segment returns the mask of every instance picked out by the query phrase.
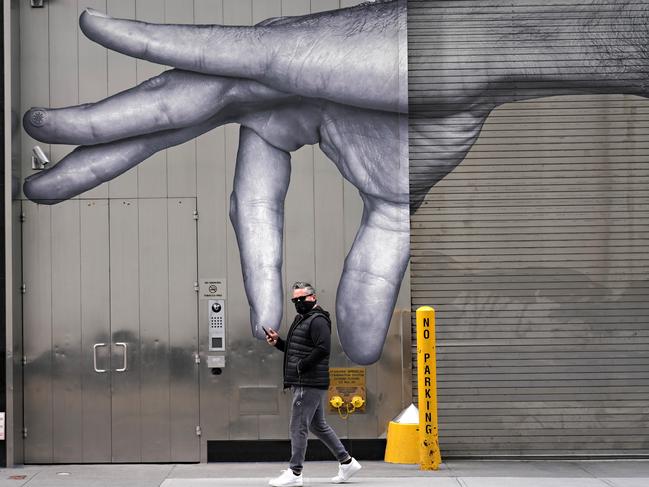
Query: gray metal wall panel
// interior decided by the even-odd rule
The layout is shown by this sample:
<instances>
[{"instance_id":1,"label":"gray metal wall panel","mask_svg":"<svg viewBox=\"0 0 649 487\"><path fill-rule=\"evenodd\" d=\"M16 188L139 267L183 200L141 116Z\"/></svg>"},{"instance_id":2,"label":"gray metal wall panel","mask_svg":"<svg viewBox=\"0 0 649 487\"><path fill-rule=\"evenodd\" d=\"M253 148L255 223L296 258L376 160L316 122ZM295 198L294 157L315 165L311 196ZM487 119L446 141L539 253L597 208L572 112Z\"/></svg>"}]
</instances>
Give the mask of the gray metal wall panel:
<instances>
[{"instance_id":1,"label":"gray metal wall panel","mask_svg":"<svg viewBox=\"0 0 649 487\"><path fill-rule=\"evenodd\" d=\"M646 279L649 262L648 163L647 100L621 95L587 95L526 101L502 106L490 115L478 140L461 165L431 190L419 209L412 216L412 309L425 304L437 308L440 444L443 455L646 455L649 345L649 286ZM409 1L409 13L411 189L429 170L442 127L425 116L424 99L441 79L448 83L471 82L470 64L454 71L445 69L438 60L452 51L438 48L451 31L447 19L435 13L432 2ZM473 37L473 49L452 44L453 55L486 52L480 37ZM552 59L540 52L534 56L538 62ZM510 9L532 7L523 2ZM549 5L538 17L553 12Z\"/></svg>"},{"instance_id":2,"label":"gray metal wall panel","mask_svg":"<svg viewBox=\"0 0 649 487\"><path fill-rule=\"evenodd\" d=\"M343 8L352 7L359 4L363 3L363 0L340 0L340 7Z\"/></svg>"},{"instance_id":3,"label":"gray metal wall panel","mask_svg":"<svg viewBox=\"0 0 649 487\"><path fill-rule=\"evenodd\" d=\"M112 462L141 462L142 441L140 431L140 388L139 371L141 366L139 349L140 337L140 297L138 200L111 200L109 204L111 282L110 287L111 338L112 350L111 356L112 420ZM114 370L123 366L124 355L123 347L114 346L118 341L130 344L128 359L130 373L119 373Z\"/></svg>"},{"instance_id":4,"label":"gray metal wall panel","mask_svg":"<svg viewBox=\"0 0 649 487\"><path fill-rule=\"evenodd\" d=\"M170 376L169 305L168 212L166 199L142 199L138 201L139 243L139 253L140 341L133 343L133 348L139 347L140 351L139 389L141 410L140 427L142 446L142 461L149 462L169 461L170 455ZM128 374L137 371L129 368Z\"/></svg>"},{"instance_id":5,"label":"gray metal wall panel","mask_svg":"<svg viewBox=\"0 0 649 487\"><path fill-rule=\"evenodd\" d=\"M82 457L82 448L81 433L82 429L81 354L80 233L79 200L69 200L52 208L51 218L52 232L52 338L52 409L53 461L59 463L72 462Z\"/></svg>"},{"instance_id":6,"label":"gray metal wall panel","mask_svg":"<svg viewBox=\"0 0 649 487\"><path fill-rule=\"evenodd\" d=\"M416 390L415 379L413 375L413 368L414 370L412 344L415 339L416 335L413 335L412 318L412 314L411 310L401 310L401 348L402 352L401 357L402 403L407 404L413 401ZM409 266L407 278L410 278L410 264Z\"/></svg>"},{"instance_id":7,"label":"gray metal wall panel","mask_svg":"<svg viewBox=\"0 0 649 487\"><path fill-rule=\"evenodd\" d=\"M252 0L252 23L255 24L267 19L281 16L282 0Z\"/></svg>"},{"instance_id":8,"label":"gray metal wall panel","mask_svg":"<svg viewBox=\"0 0 649 487\"><path fill-rule=\"evenodd\" d=\"M110 310L109 225L108 200L89 200L80 202L80 274L81 296L81 368L82 414L82 461L90 463L106 463L111 461L111 430L110 357ZM103 373L95 372L92 353L94 345L103 342L106 346L97 348L97 369L108 371Z\"/></svg>"},{"instance_id":9,"label":"gray metal wall panel","mask_svg":"<svg viewBox=\"0 0 649 487\"><path fill-rule=\"evenodd\" d=\"M8 391L12 392L8 397L7 415L12 417L7 422L7 465L24 463L24 441L22 432L25 420L24 416L25 412L24 399L25 395L24 386L24 374L25 370L22 359L25 355L24 342L22 298L20 286L23 281L22 254L22 231L16 224L12 230L12 276L7 281L7 286L11 291L12 306L11 313L12 340L7 340L7 347L13 354L11 363L13 379L7 383ZM12 222L19 223L22 210L22 202L14 200L12 204Z\"/></svg>"},{"instance_id":10,"label":"gray metal wall panel","mask_svg":"<svg viewBox=\"0 0 649 487\"><path fill-rule=\"evenodd\" d=\"M170 414L169 428L170 432L170 460L176 462L195 462L200 461L199 438L196 434L196 428L199 424L199 390L198 373L199 365L195 360L198 349L197 295L193 285L197 280L197 266L196 221L194 217L196 202L194 198L167 200L168 210L168 227L169 251L168 255L169 279L169 330L170 358L169 406Z\"/></svg>"},{"instance_id":11,"label":"gray metal wall panel","mask_svg":"<svg viewBox=\"0 0 649 487\"><path fill-rule=\"evenodd\" d=\"M107 376L100 377L93 371L92 346L97 339L107 342L108 334L108 227L106 202L85 201L80 209L80 200L72 200L53 208L25 203L24 239L34 243L24 247L26 278L30 284L23 300L26 312L23 328L27 361L25 368L25 426L28 430L25 461L29 463L42 462L75 462L110 461L110 438L106 436L110 427L110 386ZM104 368L108 368L107 347L102 358Z\"/></svg>"},{"instance_id":12,"label":"gray metal wall panel","mask_svg":"<svg viewBox=\"0 0 649 487\"><path fill-rule=\"evenodd\" d=\"M310 12L310 0L281 0L281 16L287 16L302 15Z\"/></svg>"},{"instance_id":13,"label":"gray metal wall panel","mask_svg":"<svg viewBox=\"0 0 649 487\"><path fill-rule=\"evenodd\" d=\"M23 261L23 272L24 282L29 282L29 292L23 295L23 343L26 362L24 369L24 426L27 430L27 436L24 442L24 459L26 463L48 463L53 461L52 438L52 330L52 292L51 269L52 250L51 239L51 208L24 201L23 206L25 221L22 226L23 238L23 253L30 258Z\"/></svg>"}]
</instances>

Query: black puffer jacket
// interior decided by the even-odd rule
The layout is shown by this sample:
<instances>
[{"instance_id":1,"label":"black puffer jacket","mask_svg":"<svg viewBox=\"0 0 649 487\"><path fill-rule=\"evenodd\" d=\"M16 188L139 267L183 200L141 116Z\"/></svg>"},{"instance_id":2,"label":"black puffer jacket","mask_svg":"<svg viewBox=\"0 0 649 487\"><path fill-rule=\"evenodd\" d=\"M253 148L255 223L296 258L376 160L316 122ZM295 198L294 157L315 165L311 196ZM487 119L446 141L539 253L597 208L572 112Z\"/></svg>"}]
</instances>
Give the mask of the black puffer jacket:
<instances>
[{"instance_id":1,"label":"black puffer jacket","mask_svg":"<svg viewBox=\"0 0 649 487\"><path fill-rule=\"evenodd\" d=\"M284 352L284 389L293 386L304 386L322 389L327 389L329 385L329 363L331 328L330 314L317 305L311 311L304 315L297 314L289 330L286 340L279 338L275 346Z\"/></svg>"}]
</instances>

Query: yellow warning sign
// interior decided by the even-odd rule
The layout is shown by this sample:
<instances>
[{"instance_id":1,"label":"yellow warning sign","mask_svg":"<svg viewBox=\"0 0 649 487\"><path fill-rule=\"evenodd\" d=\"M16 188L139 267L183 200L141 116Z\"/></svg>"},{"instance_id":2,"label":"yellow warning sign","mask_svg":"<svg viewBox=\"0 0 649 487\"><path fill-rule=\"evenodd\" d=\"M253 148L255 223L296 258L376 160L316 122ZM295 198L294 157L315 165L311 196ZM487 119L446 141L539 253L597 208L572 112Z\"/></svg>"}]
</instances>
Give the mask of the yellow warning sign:
<instances>
[{"instance_id":1,"label":"yellow warning sign","mask_svg":"<svg viewBox=\"0 0 649 487\"><path fill-rule=\"evenodd\" d=\"M340 396L345 403L351 403L354 396L360 396L364 402L362 406L356 408L354 411L360 413L365 412L366 390L366 374L365 368L359 367L353 368L329 368L330 378L330 384L328 392L328 397L329 401L335 396ZM337 410L329 402L330 408L332 412Z\"/></svg>"}]
</instances>

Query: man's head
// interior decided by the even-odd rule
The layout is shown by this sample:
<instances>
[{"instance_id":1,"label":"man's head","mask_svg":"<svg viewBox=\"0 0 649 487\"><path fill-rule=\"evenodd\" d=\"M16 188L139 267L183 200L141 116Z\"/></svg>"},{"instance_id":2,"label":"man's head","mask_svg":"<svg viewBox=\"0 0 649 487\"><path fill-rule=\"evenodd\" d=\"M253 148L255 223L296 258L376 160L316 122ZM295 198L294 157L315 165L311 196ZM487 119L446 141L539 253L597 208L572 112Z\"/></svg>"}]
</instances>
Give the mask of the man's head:
<instances>
[{"instance_id":1,"label":"man's head","mask_svg":"<svg viewBox=\"0 0 649 487\"><path fill-rule=\"evenodd\" d=\"M317 299L314 289L309 283L298 281L292 285L293 290L292 299L291 299L295 306L296 310L299 314L304 314L311 310L315 306Z\"/></svg>"},{"instance_id":2,"label":"man's head","mask_svg":"<svg viewBox=\"0 0 649 487\"><path fill-rule=\"evenodd\" d=\"M300 281L296 281L292 287L293 291L292 300L303 297L308 300L315 301L316 297L315 292L311 284L304 282Z\"/></svg>"}]
</instances>

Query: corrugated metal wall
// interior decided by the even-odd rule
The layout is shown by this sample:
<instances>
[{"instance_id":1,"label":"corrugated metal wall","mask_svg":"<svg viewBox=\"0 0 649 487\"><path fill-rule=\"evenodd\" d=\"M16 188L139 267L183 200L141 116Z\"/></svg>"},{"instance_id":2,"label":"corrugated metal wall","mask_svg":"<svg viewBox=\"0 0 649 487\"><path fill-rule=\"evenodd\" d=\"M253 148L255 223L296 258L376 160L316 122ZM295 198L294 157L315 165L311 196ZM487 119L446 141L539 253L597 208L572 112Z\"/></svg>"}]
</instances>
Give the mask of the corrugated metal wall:
<instances>
[{"instance_id":1,"label":"corrugated metal wall","mask_svg":"<svg viewBox=\"0 0 649 487\"><path fill-rule=\"evenodd\" d=\"M443 456L550 455L649 455L649 154L649 100L623 95L588 95L547 98L504 105L490 115L479 138L459 167L430 190L412 217L412 306L433 305L437 311L440 442ZM482 38L473 31L462 31L462 44L452 35L457 15L442 16L438 6L462 5L454 14L470 16L477 26L496 11L471 8L500 2L445 2L413 0L409 2L410 123L411 190L437 167L441 126L427 103L427 92L444 82L470 83L474 74L470 49L488 49L500 32ZM529 7L529 19L540 23L561 12L567 2L520 2L505 7L514 15ZM613 37L614 10L600 24L604 37ZM457 54L453 81L440 58ZM544 59L542 50L529 56Z\"/></svg>"}]
</instances>

